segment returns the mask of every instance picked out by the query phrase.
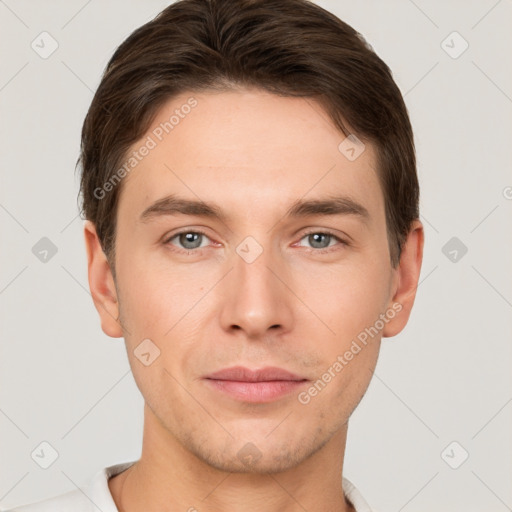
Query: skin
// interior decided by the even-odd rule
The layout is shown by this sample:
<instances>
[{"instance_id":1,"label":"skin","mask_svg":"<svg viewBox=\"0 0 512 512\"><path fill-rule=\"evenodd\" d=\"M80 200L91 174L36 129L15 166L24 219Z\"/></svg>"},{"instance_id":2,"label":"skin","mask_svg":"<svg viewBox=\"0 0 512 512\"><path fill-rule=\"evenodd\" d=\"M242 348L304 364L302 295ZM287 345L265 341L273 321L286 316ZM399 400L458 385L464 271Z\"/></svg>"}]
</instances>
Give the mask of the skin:
<instances>
[{"instance_id":1,"label":"skin","mask_svg":"<svg viewBox=\"0 0 512 512\"><path fill-rule=\"evenodd\" d=\"M124 338L134 378L145 400L142 456L136 464L108 482L119 511L161 510L242 511L354 510L342 492L341 479L349 418L366 391L378 358L381 338L395 336L406 326L414 301L422 260L424 235L421 222L413 222L397 269L391 267L386 229L384 201L376 173L375 152L371 144L352 163L337 149L344 136L336 129L320 106L310 99L279 97L254 88L225 92L186 93L174 98L162 107L145 137L193 95L199 104L124 178L117 215L116 281L100 245L92 222L85 221L85 234L90 289L106 335ZM401 304L402 309L307 405L299 402L296 391L270 403L247 403L213 390L201 377L237 364L254 369L270 366L281 367L310 380L300 391L307 390L350 346L355 337L395 304ZM170 193L189 199L216 203L227 216L224 221L193 215L164 215L143 223L139 216L148 206ZM289 218L285 214L294 201L325 198L345 194L366 207L370 215L366 224L356 215L317 215ZM160 356L149 366L140 363L133 351L147 337L160 349ZM248 264L235 250L247 236L252 236L264 250L254 262ZM181 230L205 230L200 249L185 250L183 238L170 236ZM255 446L260 457L248 466L237 454L248 442ZM323 252L308 235L309 227L316 233L329 232L335 236L320 241L330 252Z\"/></svg>"}]
</instances>

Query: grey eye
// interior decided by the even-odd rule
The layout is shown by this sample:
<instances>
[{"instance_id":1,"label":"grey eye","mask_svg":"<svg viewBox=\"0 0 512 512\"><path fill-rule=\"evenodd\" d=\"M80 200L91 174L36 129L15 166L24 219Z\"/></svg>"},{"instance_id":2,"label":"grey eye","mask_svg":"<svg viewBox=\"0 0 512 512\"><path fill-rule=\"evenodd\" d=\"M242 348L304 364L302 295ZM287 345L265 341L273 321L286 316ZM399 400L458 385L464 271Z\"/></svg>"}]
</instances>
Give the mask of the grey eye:
<instances>
[{"instance_id":1,"label":"grey eye","mask_svg":"<svg viewBox=\"0 0 512 512\"><path fill-rule=\"evenodd\" d=\"M179 247L187 250L196 249L204 246L203 241L208 238L203 234L198 232L189 232L179 233L172 237L168 242ZM176 238L179 243L172 243Z\"/></svg>"},{"instance_id":2,"label":"grey eye","mask_svg":"<svg viewBox=\"0 0 512 512\"><path fill-rule=\"evenodd\" d=\"M190 233L179 234L179 241L183 246L184 248L189 249L194 249L200 247L202 234L192 232Z\"/></svg>"},{"instance_id":3,"label":"grey eye","mask_svg":"<svg viewBox=\"0 0 512 512\"><path fill-rule=\"evenodd\" d=\"M308 243L310 243L311 247L320 249L327 248L330 244L332 238L334 238L333 235L328 234L318 232L320 233L314 233L307 235Z\"/></svg>"}]
</instances>

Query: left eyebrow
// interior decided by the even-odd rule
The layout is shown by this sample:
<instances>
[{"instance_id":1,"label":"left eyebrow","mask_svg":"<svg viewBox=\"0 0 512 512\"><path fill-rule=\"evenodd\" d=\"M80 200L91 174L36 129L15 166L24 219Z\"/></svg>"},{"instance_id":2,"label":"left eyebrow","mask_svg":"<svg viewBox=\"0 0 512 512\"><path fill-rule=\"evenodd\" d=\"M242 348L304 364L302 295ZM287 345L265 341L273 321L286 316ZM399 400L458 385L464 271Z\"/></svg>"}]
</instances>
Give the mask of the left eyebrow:
<instances>
[{"instance_id":1,"label":"left eyebrow","mask_svg":"<svg viewBox=\"0 0 512 512\"><path fill-rule=\"evenodd\" d=\"M337 196L324 199L309 200L307 201L299 200L294 203L286 213L286 217L301 217L317 215L343 215L354 216L360 219L365 223L369 222L371 218L369 211L366 207L347 196Z\"/></svg>"}]
</instances>

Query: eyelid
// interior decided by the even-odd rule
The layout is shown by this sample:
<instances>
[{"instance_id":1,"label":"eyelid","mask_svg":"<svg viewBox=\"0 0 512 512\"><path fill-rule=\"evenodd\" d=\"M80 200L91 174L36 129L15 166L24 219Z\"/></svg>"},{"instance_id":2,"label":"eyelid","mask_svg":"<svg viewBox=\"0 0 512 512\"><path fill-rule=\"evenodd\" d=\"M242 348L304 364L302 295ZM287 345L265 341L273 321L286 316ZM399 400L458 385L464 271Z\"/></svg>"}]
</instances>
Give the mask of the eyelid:
<instances>
[{"instance_id":1,"label":"eyelid","mask_svg":"<svg viewBox=\"0 0 512 512\"><path fill-rule=\"evenodd\" d=\"M318 233L330 235L334 237L340 238L343 236L342 235L329 228L318 228L314 227L316 228L307 228L305 229L307 230L302 233L302 237L312 234Z\"/></svg>"},{"instance_id":2,"label":"eyelid","mask_svg":"<svg viewBox=\"0 0 512 512\"><path fill-rule=\"evenodd\" d=\"M192 233L199 233L204 235L210 238L206 232L200 228L186 228L170 233L172 234L165 234L163 238L164 241L169 240L181 234Z\"/></svg>"}]
</instances>

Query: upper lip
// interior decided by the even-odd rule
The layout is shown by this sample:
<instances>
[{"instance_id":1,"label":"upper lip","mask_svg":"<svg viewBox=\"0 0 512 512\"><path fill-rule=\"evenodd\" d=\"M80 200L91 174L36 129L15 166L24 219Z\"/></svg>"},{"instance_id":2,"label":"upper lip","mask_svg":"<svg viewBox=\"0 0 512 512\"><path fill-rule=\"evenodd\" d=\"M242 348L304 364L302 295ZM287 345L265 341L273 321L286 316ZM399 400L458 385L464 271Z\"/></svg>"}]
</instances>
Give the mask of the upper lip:
<instances>
[{"instance_id":1,"label":"upper lip","mask_svg":"<svg viewBox=\"0 0 512 512\"><path fill-rule=\"evenodd\" d=\"M302 381L306 379L281 368L275 367L268 367L252 370L248 368L239 366L224 369L213 373L206 376L207 379L232 381L249 382L282 381Z\"/></svg>"}]
</instances>

